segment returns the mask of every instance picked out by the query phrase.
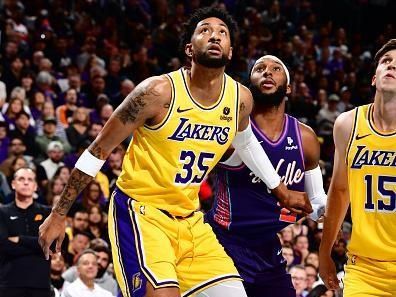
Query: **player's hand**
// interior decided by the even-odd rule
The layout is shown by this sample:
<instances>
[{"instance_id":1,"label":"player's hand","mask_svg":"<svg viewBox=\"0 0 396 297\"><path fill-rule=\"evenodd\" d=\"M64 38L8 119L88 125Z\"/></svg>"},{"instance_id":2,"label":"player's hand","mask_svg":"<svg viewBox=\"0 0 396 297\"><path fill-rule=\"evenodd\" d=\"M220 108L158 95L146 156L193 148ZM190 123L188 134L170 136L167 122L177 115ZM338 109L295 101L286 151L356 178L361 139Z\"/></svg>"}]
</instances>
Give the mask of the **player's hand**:
<instances>
[{"instance_id":1,"label":"player's hand","mask_svg":"<svg viewBox=\"0 0 396 297\"><path fill-rule=\"evenodd\" d=\"M281 182L278 187L274 188L272 192L278 199L282 207L284 207L288 209L294 213L303 215L307 215L313 212L311 204L306 193L304 192L300 192L296 191L288 190L285 185Z\"/></svg>"},{"instance_id":2,"label":"player's hand","mask_svg":"<svg viewBox=\"0 0 396 297\"><path fill-rule=\"evenodd\" d=\"M340 288L338 278L337 278L335 265L333 261L329 255L326 256L320 255L319 266L319 274L325 285L329 290L336 290Z\"/></svg>"},{"instance_id":3,"label":"player's hand","mask_svg":"<svg viewBox=\"0 0 396 297\"><path fill-rule=\"evenodd\" d=\"M56 240L56 251L58 254L61 250L61 245L65 236L66 221L66 217L53 212L46 218L46 220L39 226L39 243L44 253L46 261L48 260L50 255L52 255L52 251L50 249L51 244Z\"/></svg>"}]
</instances>

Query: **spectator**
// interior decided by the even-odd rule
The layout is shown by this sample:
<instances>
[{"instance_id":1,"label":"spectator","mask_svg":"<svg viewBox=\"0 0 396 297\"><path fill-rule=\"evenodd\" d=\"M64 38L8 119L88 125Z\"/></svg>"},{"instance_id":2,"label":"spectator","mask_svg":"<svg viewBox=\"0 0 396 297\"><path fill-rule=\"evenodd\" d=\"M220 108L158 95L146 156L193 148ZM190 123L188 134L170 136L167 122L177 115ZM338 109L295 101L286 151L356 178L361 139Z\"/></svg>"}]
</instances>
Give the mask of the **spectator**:
<instances>
[{"instance_id":1,"label":"spectator","mask_svg":"<svg viewBox=\"0 0 396 297\"><path fill-rule=\"evenodd\" d=\"M54 253L51 257L51 267L50 271L51 283L58 291L62 291L62 290L65 280L62 276L62 275L66 269L65 261L63 257L60 253Z\"/></svg>"},{"instance_id":2,"label":"spectator","mask_svg":"<svg viewBox=\"0 0 396 297\"><path fill-rule=\"evenodd\" d=\"M10 166L7 177L8 182L11 187L12 184L13 179L14 181L14 175L17 170L24 167L28 167L28 163L26 160L23 156L18 156L14 158L11 163Z\"/></svg>"},{"instance_id":3,"label":"spectator","mask_svg":"<svg viewBox=\"0 0 396 297\"><path fill-rule=\"evenodd\" d=\"M62 181L64 183L66 183L70 176L71 170L69 167L65 166L60 166L57 170L54 175L54 179L55 177L59 177Z\"/></svg>"},{"instance_id":4,"label":"spectator","mask_svg":"<svg viewBox=\"0 0 396 297\"><path fill-rule=\"evenodd\" d=\"M308 293L305 289L307 286L307 277L306 272L304 268L304 266L299 265L295 265L290 268L289 272L291 276L293 285L296 291L296 297L305 297L309 294Z\"/></svg>"},{"instance_id":5,"label":"spectator","mask_svg":"<svg viewBox=\"0 0 396 297\"><path fill-rule=\"evenodd\" d=\"M36 133L32 126L30 126L29 120L31 116L23 110L15 116L15 129L10 132L10 138L20 137L25 145L26 149L25 154L33 157L37 156L37 146L35 141Z\"/></svg>"},{"instance_id":6,"label":"spectator","mask_svg":"<svg viewBox=\"0 0 396 297\"><path fill-rule=\"evenodd\" d=\"M101 238L105 240L105 241L109 243L110 241L108 236L107 225L106 226L107 219L99 206L93 205L95 206L91 206L88 210L89 218L88 216L89 223L88 232L91 236L91 238Z\"/></svg>"},{"instance_id":7,"label":"spectator","mask_svg":"<svg viewBox=\"0 0 396 297\"><path fill-rule=\"evenodd\" d=\"M328 104L319 110L316 121L317 127L319 128L318 132L318 136L331 137L335 120L339 116L340 112L337 109L337 105L340 100L339 96L335 94L331 94L328 98Z\"/></svg>"},{"instance_id":8,"label":"spectator","mask_svg":"<svg viewBox=\"0 0 396 297\"><path fill-rule=\"evenodd\" d=\"M40 186L45 187L47 186L49 180L52 179L55 173L59 167L64 166L62 160L64 156L64 151L63 144L59 141L51 141L47 147L47 152L48 158L41 162L37 169L38 173L38 178L40 182Z\"/></svg>"},{"instance_id":9,"label":"spectator","mask_svg":"<svg viewBox=\"0 0 396 297\"><path fill-rule=\"evenodd\" d=\"M67 140L60 137L56 135L56 128L57 122L56 118L52 117L44 118L43 125L43 134L36 137L36 140L38 151L36 162L44 161L47 157L49 152L48 149L49 144L56 141L61 143L63 147L64 152L68 154L71 150L71 147Z\"/></svg>"},{"instance_id":10,"label":"spectator","mask_svg":"<svg viewBox=\"0 0 396 297\"><path fill-rule=\"evenodd\" d=\"M288 226L281 231L280 236L282 244L292 244L294 241L294 230L291 225L289 226Z\"/></svg>"},{"instance_id":11,"label":"spectator","mask_svg":"<svg viewBox=\"0 0 396 297\"><path fill-rule=\"evenodd\" d=\"M78 278L72 283L67 287L66 287L62 293L62 297L109 297L113 296L111 293L103 289L98 285L94 281L98 271L97 255L96 257L94 250L86 250L78 257L77 264Z\"/></svg>"},{"instance_id":12,"label":"spectator","mask_svg":"<svg viewBox=\"0 0 396 297\"><path fill-rule=\"evenodd\" d=\"M354 107L351 102L352 94L348 87L347 86L343 86L340 91L340 100L337 105L337 110L341 113L353 109Z\"/></svg>"},{"instance_id":13,"label":"spectator","mask_svg":"<svg viewBox=\"0 0 396 297\"><path fill-rule=\"evenodd\" d=\"M109 183L109 187L110 191L112 193L116 186L116 181L121 172L122 166L122 161L124 156L124 152L119 149L115 149L110 155L108 159L108 168L104 170L104 174L107 176Z\"/></svg>"},{"instance_id":14,"label":"spectator","mask_svg":"<svg viewBox=\"0 0 396 297\"><path fill-rule=\"evenodd\" d=\"M59 106L56 110L56 115L62 125L66 128L71 124L73 114L77 108L77 102L78 98L77 95L77 91L74 89L70 88L66 91L65 98L65 104Z\"/></svg>"},{"instance_id":15,"label":"spectator","mask_svg":"<svg viewBox=\"0 0 396 297\"><path fill-rule=\"evenodd\" d=\"M73 151L76 151L78 146L83 142L88 139L88 135L89 119L88 114L86 108L80 107L75 110L73 114L72 121L69 126L65 131L67 136L67 138L73 149Z\"/></svg>"},{"instance_id":16,"label":"spectator","mask_svg":"<svg viewBox=\"0 0 396 297\"><path fill-rule=\"evenodd\" d=\"M50 101L46 101L43 106L42 114L40 119L38 120L36 124L37 132L38 135L42 135L43 133L44 119L49 118L56 118L55 113L54 104ZM63 139L67 139L63 125L58 122L57 122L55 135Z\"/></svg>"},{"instance_id":17,"label":"spectator","mask_svg":"<svg viewBox=\"0 0 396 297\"><path fill-rule=\"evenodd\" d=\"M103 124L98 122L91 122L91 123L88 130L88 140L92 142L96 137L102 129L103 128Z\"/></svg>"},{"instance_id":18,"label":"spectator","mask_svg":"<svg viewBox=\"0 0 396 297\"><path fill-rule=\"evenodd\" d=\"M310 264L308 264L304 266L306 272L307 278L307 285L306 289L309 293L311 291L314 285L314 284L318 279L318 271L316 267Z\"/></svg>"},{"instance_id":19,"label":"spectator","mask_svg":"<svg viewBox=\"0 0 396 297\"><path fill-rule=\"evenodd\" d=\"M346 250L346 242L345 240L341 238L334 244L332 252L332 258L334 262L336 267L336 271L339 272L343 270L345 265L347 261Z\"/></svg>"},{"instance_id":20,"label":"spectator","mask_svg":"<svg viewBox=\"0 0 396 297\"><path fill-rule=\"evenodd\" d=\"M42 117L42 113L44 108L45 100L44 94L43 93L39 91L35 91L32 95L30 99L30 107L33 118L36 122L36 129L37 127L37 121Z\"/></svg>"},{"instance_id":21,"label":"spectator","mask_svg":"<svg viewBox=\"0 0 396 297\"><path fill-rule=\"evenodd\" d=\"M5 206L0 206L0 296L15 297L43 297L50 296L50 262L46 261L38 242L38 229L43 220L49 215L50 209L33 201L33 196L37 188L36 177L34 171L29 168L23 167L16 171L12 183L12 187L15 191L15 201Z\"/></svg>"},{"instance_id":22,"label":"spectator","mask_svg":"<svg viewBox=\"0 0 396 297\"><path fill-rule=\"evenodd\" d=\"M319 269L319 256L317 251L313 251L315 252L310 252L307 257L306 257L304 262L305 266L307 265L311 265L315 267L317 269Z\"/></svg>"},{"instance_id":23,"label":"spectator","mask_svg":"<svg viewBox=\"0 0 396 297\"><path fill-rule=\"evenodd\" d=\"M114 108L118 107L130 92L131 93L135 87L135 85L132 81L128 79L125 79L121 81L121 86L118 94L111 98L110 102Z\"/></svg>"},{"instance_id":24,"label":"spectator","mask_svg":"<svg viewBox=\"0 0 396 297\"><path fill-rule=\"evenodd\" d=\"M286 262L287 271L289 271L290 267L293 265L294 259L294 254L293 249L291 245L287 243L282 246L282 254Z\"/></svg>"},{"instance_id":25,"label":"spectator","mask_svg":"<svg viewBox=\"0 0 396 297\"><path fill-rule=\"evenodd\" d=\"M10 104L4 104L2 108L2 112L5 120L9 125L10 130L15 129L15 121L18 114L23 111L24 103L23 99L21 98L15 97L11 97L9 103Z\"/></svg>"},{"instance_id":26,"label":"spectator","mask_svg":"<svg viewBox=\"0 0 396 297\"><path fill-rule=\"evenodd\" d=\"M325 285L321 284L313 288L309 294L308 293L307 297L334 297L334 295L333 291L327 289Z\"/></svg>"},{"instance_id":27,"label":"spectator","mask_svg":"<svg viewBox=\"0 0 396 297\"><path fill-rule=\"evenodd\" d=\"M88 209L93 206L97 206L101 208L102 211L105 206L106 202L102 191L100 185L96 180L92 180L83 191L82 194L81 205L86 209Z\"/></svg>"},{"instance_id":28,"label":"spectator","mask_svg":"<svg viewBox=\"0 0 396 297\"><path fill-rule=\"evenodd\" d=\"M69 267L74 265L77 258L87 247L88 249L90 239L91 239L88 233L84 232L75 232L72 239L71 240L68 249L64 255L65 261Z\"/></svg>"},{"instance_id":29,"label":"spectator","mask_svg":"<svg viewBox=\"0 0 396 297\"><path fill-rule=\"evenodd\" d=\"M53 205L53 201L55 196L57 196L61 194L64 188L65 184L61 178L59 176L57 177L53 176L55 177L49 181L48 185L48 189L46 195L46 201L48 205Z\"/></svg>"},{"instance_id":30,"label":"spectator","mask_svg":"<svg viewBox=\"0 0 396 297\"><path fill-rule=\"evenodd\" d=\"M94 282L107 291L108 291L115 296L117 293L117 284L115 280L111 274L107 270L111 262L111 252L108 247L99 245L95 246L91 244L90 248L94 251L97 258L98 268L98 272L95 278ZM68 270L64 272L63 277L68 282L74 282L77 277L77 267L72 265Z\"/></svg>"},{"instance_id":31,"label":"spectator","mask_svg":"<svg viewBox=\"0 0 396 297\"><path fill-rule=\"evenodd\" d=\"M0 121L0 164L5 160L7 159L8 153L8 146L9 148L10 139L8 136L8 124L4 121Z\"/></svg>"},{"instance_id":32,"label":"spectator","mask_svg":"<svg viewBox=\"0 0 396 297\"><path fill-rule=\"evenodd\" d=\"M14 137L8 144L8 156L0 165L0 171L2 171L5 175L10 176L9 172L11 167L11 163L13 162L15 158L19 156L23 157L27 160L31 160L33 159L29 156L24 155L26 148L25 144L23 142L22 138L18 137Z\"/></svg>"},{"instance_id":33,"label":"spectator","mask_svg":"<svg viewBox=\"0 0 396 297\"><path fill-rule=\"evenodd\" d=\"M303 264L305 259L309 253L309 244L307 236L303 235L299 235L295 237L293 248L295 252L295 263L299 264Z\"/></svg>"}]
</instances>

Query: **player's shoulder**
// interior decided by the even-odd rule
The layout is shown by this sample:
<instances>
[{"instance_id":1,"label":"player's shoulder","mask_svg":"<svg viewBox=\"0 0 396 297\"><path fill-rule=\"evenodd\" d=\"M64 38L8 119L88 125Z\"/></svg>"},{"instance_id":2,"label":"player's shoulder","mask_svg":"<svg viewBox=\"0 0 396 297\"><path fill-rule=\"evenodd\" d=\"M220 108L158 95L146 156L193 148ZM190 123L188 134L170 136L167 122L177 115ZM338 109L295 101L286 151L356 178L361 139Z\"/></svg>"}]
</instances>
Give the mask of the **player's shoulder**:
<instances>
[{"instance_id":1,"label":"player's shoulder","mask_svg":"<svg viewBox=\"0 0 396 297\"><path fill-rule=\"evenodd\" d=\"M253 97L251 91L247 87L240 83L238 83L240 91L239 92L240 96L241 112L245 111L249 115L253 107Z\"/></svg>"},{"instance_id":2,"label":"player's shoulder","mask_svg":"<svg viewBox=\"0 0 396 297\"><path fill-rule=\"evenodd\" d=\"M347 111L340 114L337 118L334 125L334 133L348 134L348 136L351 132L356 112L356 109L352 109L354 110Z\"/></svg>"},{"instance_id":3,"label":"player's shoulder","mask_svg":"<svg viewBox=\"0 0 396 297\"><path fill-rule=\"evenodd\" d=\"M141 82L138 86L145 87L149 87L158 92L162 91L164 89L171 89L171 83L167 75L165 74L161 75L158 75L147 78Z\"/></svg>"},{"instance_id":4,"label":"player's shoulder","mask_svg":"<svg viewBox=\"0 0 396 297\"><path fill-rule=\"evenodd\" d=\"M146 79L139 83L131 93L127 96L127 100L129 99L134 100L138 100L152 103L150 107L158 106L162 106L160 102L168 102L172 95L172 88L170 80L164 75L158 76L153 76Z\"/></svg>"},{"instance_id":5,"label":"player's shoulder","mask_svg":"<svg viewBox=\"0 0 396 297\"><path fill-rule=\"evenodd\" d=\"M302 138L307 138L308 141L318 141L317 138L317 136L314 130L309 126L299 121L298 122L298 126L300 130Z\"/></svg>"}]
</instances>

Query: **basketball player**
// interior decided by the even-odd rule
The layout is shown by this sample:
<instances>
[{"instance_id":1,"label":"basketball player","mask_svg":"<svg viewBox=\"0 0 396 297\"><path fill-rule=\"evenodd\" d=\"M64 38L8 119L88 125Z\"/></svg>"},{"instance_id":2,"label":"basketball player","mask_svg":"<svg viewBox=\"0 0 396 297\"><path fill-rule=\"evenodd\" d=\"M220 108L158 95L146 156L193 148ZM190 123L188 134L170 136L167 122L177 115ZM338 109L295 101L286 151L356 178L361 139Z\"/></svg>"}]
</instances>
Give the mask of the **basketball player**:
<instances>
[{"instance_id":1,"label":"basketball player","mask_svg":"<svg viewBox=\"0 0 396 297\"><path fill-rule=\"evenodd\" d=\"M341 114L335 123L334 131L335 151L333 176L329 191L329 200L325 215L323 236L320 248L320 276L330 290L339 288L335 267L330 256L333 246L350 202L352 215L352 235L348 248L348 261L345 268L344 291L344 296L348 297L389 296L396 296L396 39L391 39L376 54L374 59L376 66L375 74L372 79L372 84L376 89L374 97L374 103L356 108L351 111Z\"/></svg>"},{"instance_id":2,"label":"basketball player","mask_svg":"<svg viewBox=\"0 0 396 297\"><path fill-rule=\"evenodd\" d=\"M233 297L246 296L238 274L231 260L225 253L208 224L203 224L203 214L196 211L199 203L198 194L200 184L232 142L245 161L252 166L269 187L274 189L282 203L302 213L310 213L311 206L304 193L287 191L253 134L249 124L249 116L252 106L251 93L224 73L225 66L232 56L232 44L235 24L231 17L222 10L210 8L198 10L186 25L186 32L183 38L185 51L192 63L191 69L181 69L163 76L150 78L138 85L116 110L94 142L79 159L59 202L54 208L50 217L40 228L41 243L46 254L49 255L49 245L57 239L57 250L64 234L64 216L77 195L96 174L113 149L132 132L134 137L124 158L122 171L117 181L117 188L112 195L109 213L109 230L117 279L124 296L191 296L202 292L203 296L226 296ZM253 159L254 155L266 156Z\"/></svg>"},{"instance_id":3,"label":"basketball player","mask_svg":"<svg viewBox=\"0 0 396 297\"><path fill-rule=\"evenodd\" d=\"M220 242L231 257L244 281L244 286L249 297L269 296L296 297L290 275L286 273L286 261L282 255L282 247L277 233L298 219L296 215L279 206L277 199L256 174L246 167L235 150L228 159L218 164L214 172L215 182L215 203L213 208L206 216L207 221L211 224ZM255 102L251 117L253 131L286 186L290 189L307 192L315 211L313 215L314 220L324 211L326 196L323 187L321 171L318 165L320 152L318 140L313 130L285 113L286 96L291 92L289 71L280 59L271 55L266 55L257 60L252 69L250 78L251 84L250 88Z\"/></svg>"}]
</instances>

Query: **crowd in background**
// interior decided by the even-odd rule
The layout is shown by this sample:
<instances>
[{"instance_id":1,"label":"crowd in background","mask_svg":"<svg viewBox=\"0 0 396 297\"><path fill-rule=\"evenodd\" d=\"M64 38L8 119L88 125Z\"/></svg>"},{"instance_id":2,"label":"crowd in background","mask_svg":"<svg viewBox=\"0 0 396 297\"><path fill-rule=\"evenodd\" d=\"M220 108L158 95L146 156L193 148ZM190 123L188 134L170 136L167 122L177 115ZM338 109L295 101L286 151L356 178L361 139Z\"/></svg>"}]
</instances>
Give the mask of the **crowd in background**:
<instances>
[{"instance_id":1,"label":"crowd in background","mask_svg":"<svg viewBox=\"0 0 396 297\"><path fill-rule=\"evenodd\" d=\"M0 10L1 36L0 99L0 204L6 204L13 201L14 195L10 187L14 171L27 165L35 170L39 187L35 199L40 203L51 206L57 200L79 155L89 146L120 102L145 78L175 70L188 63L178 44L183 23L193 9L213 3L214 1L120 0L46 0L28 1L4 0ZM280 57L290 69L292 80L292 93L288 98L287 111L315 130L321 143L321 167L327 189L331 178L333 150L332 128L335 120L340 113L371 101L372 54L388 39L395 36L396 30L391 22L387 23L387 11L392 11L390 1L346 0L340 1L287 0L257 1L241 1L223 0L213 4L228 10L237 20L239 28L232 61L227 67L226 72L242 83L247 84L250 69L256 59L266 53ZM67 235L62 256L53 257L51 261L51 277L54 287L62 290L63 284L74 280L76 259L80 253L89 247L95 251L100 264L96 281L115 296L116 287L111 267L111 256L106 228L108 201L120 171L127 140L112 153L102 170L82 193L69 214ZM332 296L333 293L320 286L312 290L318 279L318 249L322 231L320 225L307 219L285 229L280 236L284 246L283 250L298 296ZM343 237L334 248L333 254L338 271L342 273L347 242L350 236L351 226L348 217L343 226ZM201 191L204 209L210 207L211 190L207 183ZM381 17L371 16L376 25L368 25L363 21L371 12L383 13Z\"/></svg>"}]
</instances>

